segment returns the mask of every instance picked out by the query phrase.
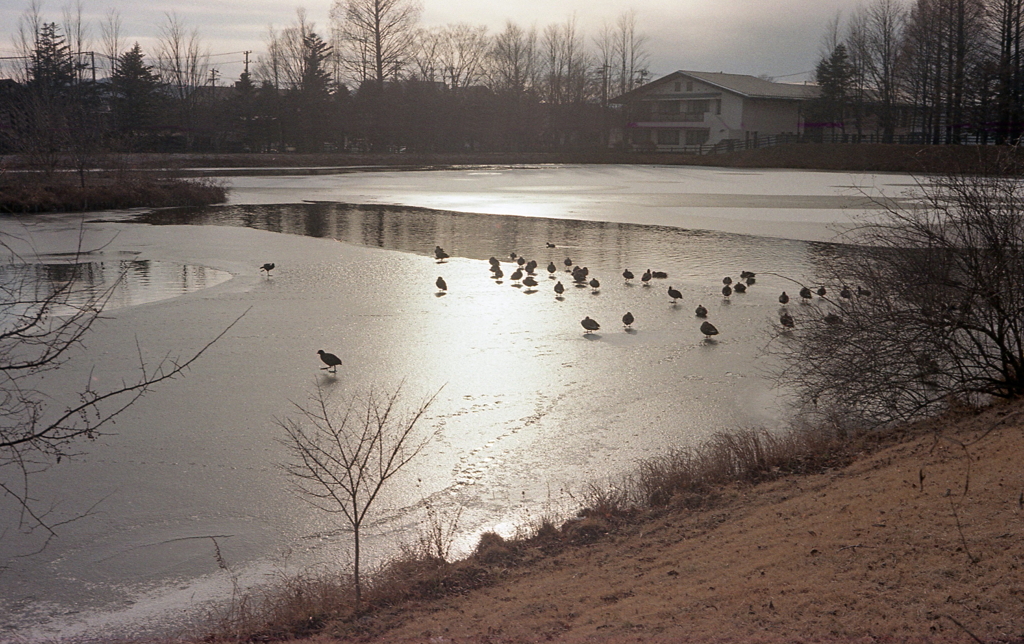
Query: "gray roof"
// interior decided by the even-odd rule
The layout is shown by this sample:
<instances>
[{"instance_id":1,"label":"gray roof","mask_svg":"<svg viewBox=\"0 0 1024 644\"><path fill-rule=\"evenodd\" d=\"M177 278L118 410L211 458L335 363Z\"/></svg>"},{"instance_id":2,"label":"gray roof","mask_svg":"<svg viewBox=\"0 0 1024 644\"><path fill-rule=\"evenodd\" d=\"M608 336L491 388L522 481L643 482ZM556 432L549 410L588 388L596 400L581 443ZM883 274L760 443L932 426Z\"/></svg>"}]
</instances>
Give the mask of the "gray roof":
<instances>
[{"instance_id":1,"label":"gray roof","mask_svg":"<svg viewBox=\"0 0 1024 644\"><path fill-rule=\"evenodd\" d=\"M611 102L624 103L641 95L654 86L681 78L690 78L738 95L749 98L792 99L808 99L816 97L820 91L818 86L812 85L781 83L766 80L749 75L679 70L612 100Z\"/></svg>"}]
</instances>

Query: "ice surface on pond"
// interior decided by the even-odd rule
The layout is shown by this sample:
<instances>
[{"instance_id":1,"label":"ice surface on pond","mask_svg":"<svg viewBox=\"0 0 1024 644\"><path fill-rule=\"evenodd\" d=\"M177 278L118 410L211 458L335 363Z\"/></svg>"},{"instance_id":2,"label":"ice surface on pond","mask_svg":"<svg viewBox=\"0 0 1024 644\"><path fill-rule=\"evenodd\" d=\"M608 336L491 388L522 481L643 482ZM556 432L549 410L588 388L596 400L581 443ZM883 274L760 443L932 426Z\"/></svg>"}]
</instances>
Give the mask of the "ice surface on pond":
<instances>
[{"instance_id":1,"label":"ice surface on pond","mask_svg":"<svg viewBox=\"0 0 1024 644\"><path fill-rule=\"evenodd\" d=\"M305 567L348 563L348 534L295 497L277 464L286 458L275 419L289 417L319 383L338 403L370 386L393 388L403 381L408 405L440 391L423 425L441 432L381 500L368 539L376 557L417 536L425 505L462 509L463 548L482 530L505 530L571 506L582 486L627 472L638 460L701 441L717 431L751 426L784 427L785 403L764 377L767 328L778 316L778 294L800 280L812 283L817 263L836 248L827 244L729 232L654 224L649 197L624 180L664 181L664 194L683 194L672 182L677 175L737 193L770 194L769 173L732 174L695 170L581 169L555 178L547 168L522 178L500 169L504 189L483 174L379 173L340 177L238 179L231 205L197 211L162 211L146 218L159 226L109 221L86 224L85 245L159 266L205 266L235 278L176 298L111 311L91 332L86 348L45 382L57 406L89 377L99 387L134 377L136 338L148 358L184 353L202 346L244 311L247 315L181 379L162 385L119 417L113 433L82 445L83 455L36 478L34 492L41 500L57 502L56 517L70 518L100 502L94 513L61 528L59 538L40 554L14 559L33 544L34 535L7 535L0 548L10 567L0 578L0 615L9 632L26 637L144 631L209 599L229 596L233 579L245 585ZM515 202L529 189L567 210L589 200L597 210L577 219L562 212L513 217L370 205L245 203L275 196L278 200L385 201L423 206L446 200L477 204L486 189L504 190ZM31 233L39 248L60 252L74 226L66 219L43 219ZM539 261L536 289L513 286L510 252ZM851 185L866 178L808 173L804 197L830 197L826 185ZM757 283L744 294L722 298L721 278L744 270L758 272ZM736 207L759 226L777 216L749 198L746 206L702 206L698 217ZM567 256L601 280L600 289L573 286L562 262ZM707 342L693 313L703 303L721 335ZM647 267L669 273L646 287L620 276L627 267L638 277ZM317 348L338 354L344 362L335 376L321 371ZM486 259L501 258L504 279L492 279ZM580 322L586 315L600 322L601 330L585 336ZM441 264L433 259L435 244L452 256ZM637 319L628 332L619 321L627 310ZM278 265L269 277L257 269L266 261ZM684 296L674 305L666 292L671 285ZM554 298L556 280L568 287L563 299ZM787 309L796 317L809 304L791 303ZM434 282L440 275L449 285L440 296ZM588 192L609 183L600 200ZM558 266L553 280L546 271L549 260Z\"/></svg>"}]
</instances>

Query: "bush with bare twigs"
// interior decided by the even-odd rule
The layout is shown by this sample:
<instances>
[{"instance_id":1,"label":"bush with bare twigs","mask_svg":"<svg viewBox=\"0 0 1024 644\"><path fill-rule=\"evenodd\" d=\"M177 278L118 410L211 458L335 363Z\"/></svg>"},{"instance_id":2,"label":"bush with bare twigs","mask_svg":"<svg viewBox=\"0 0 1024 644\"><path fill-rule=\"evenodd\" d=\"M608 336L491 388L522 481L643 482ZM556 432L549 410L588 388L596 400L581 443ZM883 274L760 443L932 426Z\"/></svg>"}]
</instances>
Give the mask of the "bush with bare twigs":
<instances>
[{"instance_id":1,"label":"bush with bare twigs","mask_svg":"<svg viewBox=\"0 0 1024 644\"><path fill-rule=\"evenodd\" d=\"M839 414L869 427L935 414L951 404L977 404L990 397L1011 398L1024 394L1024 212L1018 162L1011 156L979 173L936 176L921 183L916 204L887 206L877 219L850 233L847 240L856 244L840 248L823 264L821 278L829 294L794 314L795 329L779 328L769 349L781 358L780 383L796 393L802 406L810 412Z\"/></svg>"}]
</instances>

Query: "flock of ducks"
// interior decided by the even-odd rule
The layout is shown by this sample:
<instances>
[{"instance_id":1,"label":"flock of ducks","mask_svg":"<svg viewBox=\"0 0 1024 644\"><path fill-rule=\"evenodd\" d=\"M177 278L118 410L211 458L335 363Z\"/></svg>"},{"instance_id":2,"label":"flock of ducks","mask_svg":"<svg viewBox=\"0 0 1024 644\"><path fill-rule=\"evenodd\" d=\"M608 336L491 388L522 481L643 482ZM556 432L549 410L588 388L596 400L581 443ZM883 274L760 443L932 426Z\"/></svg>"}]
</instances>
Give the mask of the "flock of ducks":
<instances>
[{"instance_id":1,"label":"flock of ducks","mask_svg":"<svg viewBox=\"0 0 1024 644\"><path fill-rule=\"evenodd\" d=\"M535 278L539 265L536 260L529 260L512 252L508 258L516 265L510 276L514 287L527 287L527 292L533 292L539 284ZM595 277L591 277L588 268L574 263L569 256L562 261L566 272L570 273L575 286L583 288L589 286L594 293L598 293L602 283ZM549 262L546 268L550 279L556 279L553 288L557 300L562 300L567 287L555 277L558 269L554 262ZM501 266L501 261L493 256L488 259L492 279L501 284L505 274ZM640 277L642 286L650 286L653 279L667 279L667 272L648 269ZM599 330L601 325L595 320L587 316L580 322L586 335ZM705 319L700 326L700 330L708 339L719 333L718 329ZM438 264L444 263L450 255L440 246L435 246L434 255ZM622 316L622 323L625 329L630 330L635 320L634 315L628 311ZM670 286L667 292L674 305L684 296L680 291ZM440 275L435 283L438 289L437 296L447 294L447 284ZM727 298L732 293L731 278L726 277L723 293ZM743 271L740 278L746 279L748 284L754 284L755 274ZM635 278L634 273L627 268L621 273L627 283ZM696 310L696 316L704 319L707 315L707 309L700 304ZM737 283L737 292L745 292L746 285ZM550 249L558 247L550 242L545 246Z\"/></svg>"},{"instance_id":2,"label":"flock of ducks","mask_svg":"<svg viewBox=\"0 0 1024 644\"><path fill-rule=\"evenodd\" d=\"M538 261L528 260L512 252L509 259L516 265L509 277L515 287L527 287L527 292L533 292L539 284L536 279ZM566 257L563 262L566 272L570 273L576 286L583 288L590 285L592 292L597 293L601 285L597 277L590 277L588 268L574 264L571 258ZM739 279L735 281L729 275L723 278L722 296L726 298L746 292L747 288L756 284L756 274L749 271L741 271ZM719 330L707 318L709 309L699 304L695 310L695 317L703 319L699 330L708 339L719 334ZM795 329L795 320L785 307L792 300L784 290L777 299L783 307L779 315L780 325L786 329ZM320 368L334 374L342 362L338 356L321 349L317 352L324 366ZM798 292L802 302L810 302L814 295L825 298L827 291L823 285L815 291L803 285ZM504 276L500 260L493 256L488 259L492 278L500 284ZM642 286L650 286L652 279L664 279L668 277L667 273L648 269L640 277ZM598 331L601 325L595 320L587 316L580 322L585 335ZM439 244L433 251L438 264L444 263L450 256ZM448 284L440 275L435 282L438 296L447 294ZM684 296L679 290L669 285L667 292L674 305ZM566 289L561 281L556 280L553 289L557 300L562 300ZM622 316L622 324L628 331L636 320L633 314L628 311ZM839 294L842 299L850 299L854 296L850 288L843 285ZM556 279L557 266L550 261L546 268L550 279ZM275 267L275 263L266 263L258 268L269 276ZM858 286L856 290L857 297L871 297L871 291ZM627 283L636 278L628 268L621 273ZM825 319L829 322L838 321L838 317L830 312ZM548 242L547 249L556 248L555 244Z\"/></svg>"}]
</instances>

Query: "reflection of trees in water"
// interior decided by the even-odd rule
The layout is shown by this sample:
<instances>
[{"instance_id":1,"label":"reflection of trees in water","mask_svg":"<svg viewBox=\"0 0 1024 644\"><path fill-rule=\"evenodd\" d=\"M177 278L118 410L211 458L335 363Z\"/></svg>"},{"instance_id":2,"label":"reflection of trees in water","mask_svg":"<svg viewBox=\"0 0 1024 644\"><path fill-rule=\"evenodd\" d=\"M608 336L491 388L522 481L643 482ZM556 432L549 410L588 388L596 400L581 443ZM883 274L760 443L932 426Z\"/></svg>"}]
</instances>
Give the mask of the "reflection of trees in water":
<instances>
[{"instance_id":1,"label":"reflection of trees in water","mask_svg":"<svg viewBox=\"0 0 1024 644\"><path fill-rule=\"evenodd\" d=\"M798 278L814 279L803 275L809 264L819 264L815 257L832 252L833 245L673 227L578 220L468 213L403 206L318 203L312 204L215 206L203 208L161 210L143 215L137 221L153 224L232 225L270 231L334 239L358 245L410 252L430 256L438 243L453 256L484 260L492 256L505 260L510 252L559 264L566 255L588 263L644 269L668 264L688 266L693 276L718 273L736 275L742 270L780 272ZM546 248L548 242L558 245L556 249Z\"/></svg>"},{"instance_id":2,"label":"reflection of trees in water","mask_svg":"<svg viewBox=\"0 0 1024 644\"><path fill-rule=\"evenodd\" d=\"M149 260L112 260L79 263L59 262L0 266L0 289L19 288L36 300L46 299L73 282L75 289L65 294L67 311L59 306L54 307L55 314L62 315L106 291L116 283L119 287L109 295L109 306L113 308L128 306L198 290L219 283L228 277L225 273L198 266L153 262ZM11 310L11 315L24 312Z\"/></svg>"}]
</instances>

